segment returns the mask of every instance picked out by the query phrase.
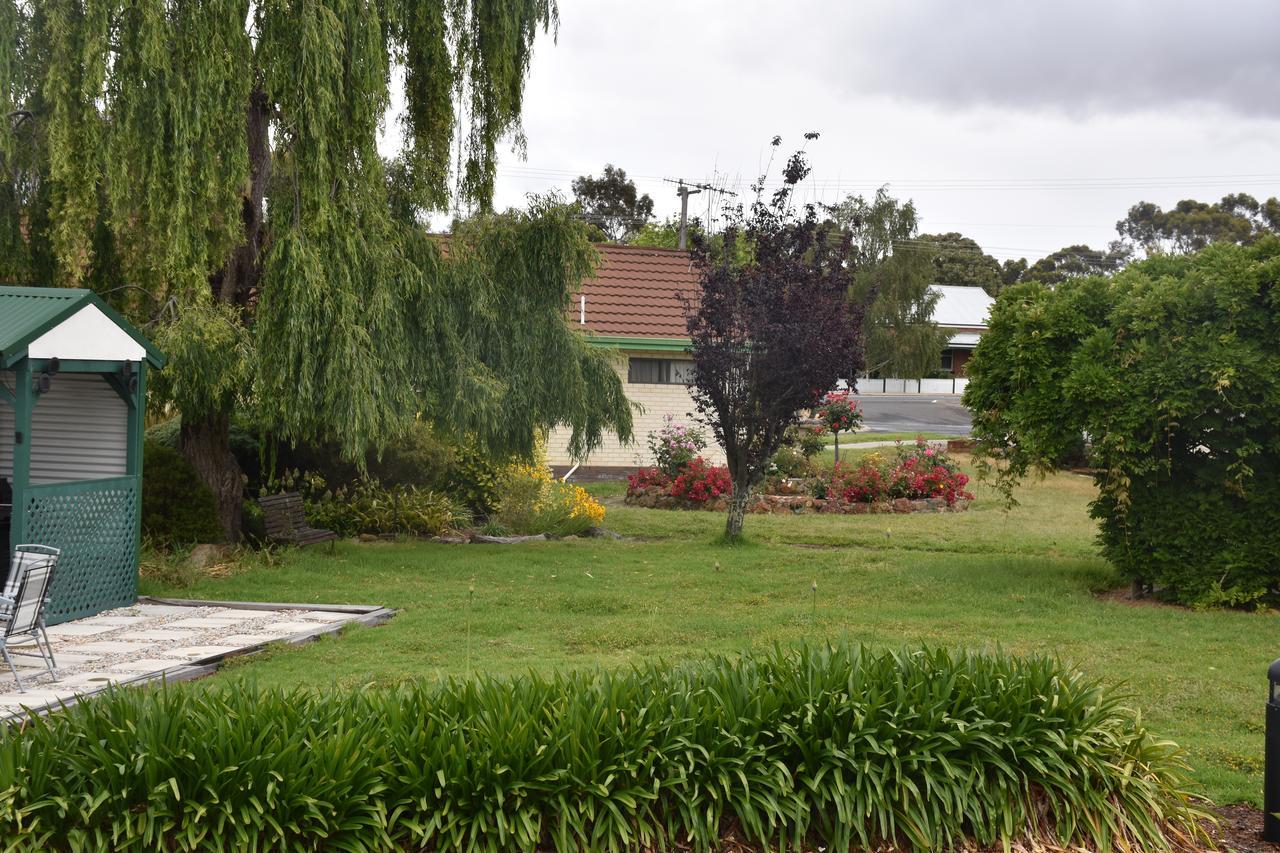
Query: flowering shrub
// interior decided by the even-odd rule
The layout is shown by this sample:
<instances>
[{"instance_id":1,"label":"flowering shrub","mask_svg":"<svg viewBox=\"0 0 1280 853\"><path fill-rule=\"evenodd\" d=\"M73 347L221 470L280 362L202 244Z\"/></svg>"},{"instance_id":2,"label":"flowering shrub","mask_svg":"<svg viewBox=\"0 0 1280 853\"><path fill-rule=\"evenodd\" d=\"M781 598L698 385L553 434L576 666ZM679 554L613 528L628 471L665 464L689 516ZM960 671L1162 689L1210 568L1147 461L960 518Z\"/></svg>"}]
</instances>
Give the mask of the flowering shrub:
<instances>
[{"instance_id":1,"label":"flowering shrub","mask_svg":"<svg viewBox=\"0 0 1280 853\"><path fill-rule=\"evenodd\" d=\"M824 484L824 495L837 497L847 502L873 502L885 497L885 475L873 459L864 458L856 465L837 464L828 483Z\"/></svg>"},{"instance_id":2,"label":"flowering shrub","mask_svg":"<svg viewBox=\"0 0 1280 853\"><path fill-rule=\"evenodd\" d=\"M640 468L636 473L628 476L628 492L632 493L646 490L655 486L665 487L669 485L672 478L659 468L655 467Z\"/></svg>"},{"instance_id":3,"label":"flowering shrub","mask_svg":"<svg viewBox=\"0 0 1280 853\"><path fill-rule=\"evenodd\" d=\"M522 464L509 465L501 478L502 489L498 507L492 520L505 530L522 535L545 533L556 535L576 535L602 523L606 510L585 490L578 486L555 480L545 467Z\"/></svg>"},{"instance_id":4,"label":"flowering shrub","mask_svg":"<svg viewBox=\"0 0 1280 853\"><path fill-rule=\"evenodd\" d=\"M959 500L972 500L974 495L964 489L969 480L942 448L935 448L921 438L913 445L898 445L895 459L887 462L877 454L868 454L855 465L837 464L830 479L816 482L812 491L816 496L841 499L846 502L876 502L901 498L916 500L936 498L943 499L949 507Z\"/></svg>"},{"instance_id":5,"label":"flowering shrub","mask_svg":"<svg viewBox=\"0 0 1280 853\"><path fill-rule=\"evenodd\" d=\"M720 496L730 494L732 490L732 481L726 466L712 466L699 456L691 461L671 483L670 488L671 495L698 503L702 503Z\"/></svg>"},{"instance_id":6,"label":"flowering shrub","mask_svg":"<svg viewBox=\"0 0 1280 853\"><path fill-rule=\"evenodd\" d=\"M649 433L648 446L658 469L674 479L685 466L692 462L707 445L706 437L701 430L676 423L673 416L669 414L664 417L664 425L659 430Z\"/></svg>"},{"instance_id":7,"label":"flowering shrub","mask_svg":"<svg viewBox=\"0 0 1280 853\"><path fill-rule=\"evenodd\" d=\"M816 413L822 429L834 433L856 430L862 423L863 415L857 402L848 391L835 391L827 393Z\"/></svg>"}]
</instances>

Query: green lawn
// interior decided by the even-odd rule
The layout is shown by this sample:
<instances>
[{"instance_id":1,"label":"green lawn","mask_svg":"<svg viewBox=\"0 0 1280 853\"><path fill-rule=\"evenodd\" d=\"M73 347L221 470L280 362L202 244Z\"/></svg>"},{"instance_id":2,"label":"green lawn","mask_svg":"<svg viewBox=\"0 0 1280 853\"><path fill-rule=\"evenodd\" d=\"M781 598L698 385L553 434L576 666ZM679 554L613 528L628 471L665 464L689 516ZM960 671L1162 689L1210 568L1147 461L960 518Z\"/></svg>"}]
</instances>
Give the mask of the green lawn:
<instances>
[{"instance_id":1,"label":"green lawn","mask_svg":"<svg viewBox=\"0 0 1280 853\"><path fill-rule=\"evenodd\" d=\"M479 672L506 674L573 666L624 666L654 656L672 659L820 638L848 637L877 646L928 644L1053 654L1110 683L1124 683L1152 727L1183 745L1206 794L1219 801L1260 800L1265 667L1276 654L1276 615L1206 612L1101 601L1093 593L1116 583L1093 546L1094 527L1085 510L1093 485L1084 477L1065 473L1025 489L1021 506L1006 515L985 490L968 513L935 515L748 517L749 545L731 548L711 544L724 522L720 514L633 509L621 505L617 484L593 487L610 506L606 524L636 541L566 541L517 546L452 546L427 543L339 545L335 556L322 549L292 554L276 564L177 590L144 583L147 593L216 599L383 604L402 610L386 627L352 629L338 639L268 654L229 668L203 684L303 685L323 689Z\"/></svg>"},{"instance_id":2,"label":"green lawn","mask_svg":"<svg viewBox=\"0 0 1280 853\"><path fill-rule=\"evenodd\" d=\"M966 437L949 434L930 432L885 432L864 431L851 434L841 433L839 437L841 447L852 444L887 441L893 441L914 442L917 438L934 439L953 439ZM833 442L829 440L827 446L833 446Z\"/></svg>"}]
</instances>

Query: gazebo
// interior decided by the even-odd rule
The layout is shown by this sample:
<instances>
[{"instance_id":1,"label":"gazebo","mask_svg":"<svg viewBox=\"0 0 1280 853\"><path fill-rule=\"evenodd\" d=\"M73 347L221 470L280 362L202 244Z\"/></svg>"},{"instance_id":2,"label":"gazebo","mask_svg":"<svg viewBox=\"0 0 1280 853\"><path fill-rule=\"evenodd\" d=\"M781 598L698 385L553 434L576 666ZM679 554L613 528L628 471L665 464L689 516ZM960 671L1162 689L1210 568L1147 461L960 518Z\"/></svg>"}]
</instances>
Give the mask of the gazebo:
<instances>
[{"instance_id":1,"label":"gazebo","mask_svg":"<svg viewBox=\"0 0 1280 853\"><path fill-rule=\"evenodd\" d=\"M146 381L149 368L160 368L165 357L140 333L91 291L78 289L0 286L0 542L8 545L0 566L6 573L13 546L24 543L44 544L63 549L45 615L51 625L133 603L136 599Z\"/></svg>"}]
</instances>

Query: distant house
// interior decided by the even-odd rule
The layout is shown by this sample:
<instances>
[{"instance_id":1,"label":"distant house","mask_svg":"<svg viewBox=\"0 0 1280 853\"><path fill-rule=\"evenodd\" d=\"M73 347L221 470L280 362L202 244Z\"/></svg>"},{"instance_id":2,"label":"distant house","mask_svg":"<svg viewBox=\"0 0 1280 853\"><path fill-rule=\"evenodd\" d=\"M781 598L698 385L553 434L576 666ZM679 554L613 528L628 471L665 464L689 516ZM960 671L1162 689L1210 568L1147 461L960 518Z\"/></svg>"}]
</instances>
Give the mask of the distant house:
<instances>
[{"instance_id":1,"label":"distant house","mask_svg":"<svg viewBox=\"0 0 1280 853\"><path fill-rule=\"evenodd\" d=\"M696 296L700 278L687 252L612 244L597 244L601 261L593 278L585 280L571 311L571 321L589 333L592 343L615 348L621 353L618 365L627 398L643 407L634 414L634 444L624 446L614 437L606 436L603 445L582 462L584 473L614 474L652 463L646 442L649 433L660 428L667 414L687 425L693 425L694 404L688 388L692 375L690 344L680 295ZM992 299L979 287L934 285L940 294L933 320L952 335L941 355L941 369L959 377L985 328ZM568 454L568 430L553 430L548 439L548 462L561 474L576 462ZM724 451L714 443L702 453L707 459L723 463Z\"/></svg>"},{"instance_id":2,"label":"distant house","mask_svg":"<svg viewBox=\"0 0 1280 853\"><path fill-rule=\"evenodd\" d=\"M945 285L934 285L932 289L940 294L933 316L934 323L951 334L947 347L941 353L940 369L957 377L965 377L965 367L982 334L986 333L990 309L995 300L980 287Z\"/></svg>"},{"instance_id":3,"label":"distant house","mask_svg":"<svg viewBox=\"0 0 1280 853\"><path fill-rule=\"evenodd\" d=\"M632 470L638 465L652 463L645 440L650 432L661 427L664 416L671 415L679 422L692 425L694 406L688 387L692 374L690 344L680 295L696 296L700 279L686 251L607 244L596 245L601 261L593 278L584 281L570 320L591 334L591 341L620 350L618 367L627 397L643 408L634 414L635 443L626 447L611 436L584 463L584 467L600 472ZM559 471L573 464L567 449L568 431L555 429L548 439L548 462ZM723 451L713 443L702 455L710 460L724 461Z\"/></svg>"}]
</instances>

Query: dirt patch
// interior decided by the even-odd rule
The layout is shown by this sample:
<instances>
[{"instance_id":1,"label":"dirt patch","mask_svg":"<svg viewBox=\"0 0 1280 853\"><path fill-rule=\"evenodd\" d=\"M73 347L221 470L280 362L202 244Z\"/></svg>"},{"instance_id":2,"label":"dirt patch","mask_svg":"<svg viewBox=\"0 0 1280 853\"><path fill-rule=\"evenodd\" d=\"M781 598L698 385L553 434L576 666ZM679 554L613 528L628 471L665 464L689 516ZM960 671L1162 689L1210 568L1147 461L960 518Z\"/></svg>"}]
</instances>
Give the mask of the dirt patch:
<instances>
[{"instance_id":1,"label":"dirt patch","mask_svg":"<svg viewBox=\"0 0 1280 853\"><path fill-rule=\"evenodd\" d=\"M1164 601L1156 597L1149 595L1141 597L1134 597L1131 589L1127 587L1121 587L1096 593L1095 596L1098 600L1135 607L1149 607L1168 608L1180 610L1189 609L1179 604Z\"/></svg>"},{"instance_id":2,"label":"dirt patch","mask_svg":"<svg viewBox=\"0 0 1280 853\"><path fill-rule=\"evenodd\" d=\"M1280 845L1261 841L1263 816L1262 811L1245 803L1219 807L1208 807L1218 822L1207 821L1202 825L1213 846L1198 844L1192 846L1175 844L1171 849L1176 853L1192 853L1196 851L1216 850L1225 853L1280 853ZM719 849L728 853L764 853L773 848L760 846L746 840L740 827L729 820L722 831ZM1011 844L1009 850L1013 853L1087 853L1083 848L1067 848L1030 839L1022 839ZM962 843L954 849L963 853L1003 853L1004 846L984 847L969 843ZM904 853L912 848L883 843L874 848L874 853ZM673 848L682 852L694 849L686 844L677 843ZM821 851L823 847L804 845L800 849L806 851Z\"/></svg>"},{"instance_id":3,"label":"dirt patch","mask_svg":"<svg viewBox=\"0 0 1280 853\"><path fill-rule=\"evenodd\" d=\"M1204 828L1218 849L1238 853L1280 853L1280 844L1264 842L1261 837L1263 822L1263 811L1247 804L1235 804L1211 809L1220 822L1216 824L1206 824Z\"/></svg>"}]
</instances>

